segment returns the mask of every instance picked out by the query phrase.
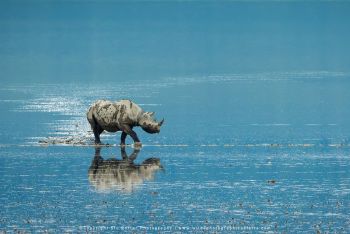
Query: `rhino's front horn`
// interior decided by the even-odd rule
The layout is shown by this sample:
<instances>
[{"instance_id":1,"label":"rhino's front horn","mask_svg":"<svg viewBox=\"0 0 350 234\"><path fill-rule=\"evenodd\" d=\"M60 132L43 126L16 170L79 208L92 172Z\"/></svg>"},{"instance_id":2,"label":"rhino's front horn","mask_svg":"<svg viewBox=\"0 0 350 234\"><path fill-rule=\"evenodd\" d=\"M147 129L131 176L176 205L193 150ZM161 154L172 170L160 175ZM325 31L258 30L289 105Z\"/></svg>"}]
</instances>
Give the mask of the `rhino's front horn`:
<instances>
[{"instance_id":1,"label":"rhino's front horn","mask_svg":"<svg viewBox=\"0 0 350 234\"><path fill-rule=\"evenodd\" d=\"M164 118L157 124L160 126L164 123Z\"/></svg>"}]
</instances>

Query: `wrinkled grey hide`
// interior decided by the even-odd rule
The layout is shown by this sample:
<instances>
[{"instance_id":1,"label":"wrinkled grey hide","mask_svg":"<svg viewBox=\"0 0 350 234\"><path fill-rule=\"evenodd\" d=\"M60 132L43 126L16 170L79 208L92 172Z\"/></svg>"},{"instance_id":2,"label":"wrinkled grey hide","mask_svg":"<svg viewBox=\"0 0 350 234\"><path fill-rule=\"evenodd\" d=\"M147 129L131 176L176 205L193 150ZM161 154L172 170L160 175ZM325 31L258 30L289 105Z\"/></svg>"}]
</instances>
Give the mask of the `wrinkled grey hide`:
<instances>
[{"instance_id":1,"label":"wrinkled grey hide","mask_svg":"<svg viewBox=\"0 0 350 234\"><path fill-rule=\"evenodd\" d=\"M136 104L129 100L122 100L115 102L104 100L98 100L90 107L87 113L87 118L89 122L94 133L96 145L100 143L100 134L105 130L109 132L113 132L122 131L121 140L121 145L125 145L125 139L127 135L131 136L135 143L141 144L139 139L136 133L131 129L136 126L140 126L143 130L149 133L160 133L160 128L164 120L158 122L153 118L154 112L145 112Z\"/></svg>"}]
</instances>

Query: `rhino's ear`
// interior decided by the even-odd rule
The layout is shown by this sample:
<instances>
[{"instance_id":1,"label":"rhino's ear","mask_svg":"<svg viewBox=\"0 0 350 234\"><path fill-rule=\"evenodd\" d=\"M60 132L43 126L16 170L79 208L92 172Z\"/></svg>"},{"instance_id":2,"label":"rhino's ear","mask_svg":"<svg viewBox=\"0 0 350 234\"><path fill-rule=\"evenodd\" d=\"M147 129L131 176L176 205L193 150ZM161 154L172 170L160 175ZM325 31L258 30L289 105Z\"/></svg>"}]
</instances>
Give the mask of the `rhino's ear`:
<instances>
[{"instance_id":1,"label":"rhino's ear","mask_svg":"<svg viewBox=\"0 0 350 234\"><path fill-rule=\"evenodd\" d=\"M151 117L154 116L155 112L149 112L149 114Z\"/></svg>"}]
</instances>

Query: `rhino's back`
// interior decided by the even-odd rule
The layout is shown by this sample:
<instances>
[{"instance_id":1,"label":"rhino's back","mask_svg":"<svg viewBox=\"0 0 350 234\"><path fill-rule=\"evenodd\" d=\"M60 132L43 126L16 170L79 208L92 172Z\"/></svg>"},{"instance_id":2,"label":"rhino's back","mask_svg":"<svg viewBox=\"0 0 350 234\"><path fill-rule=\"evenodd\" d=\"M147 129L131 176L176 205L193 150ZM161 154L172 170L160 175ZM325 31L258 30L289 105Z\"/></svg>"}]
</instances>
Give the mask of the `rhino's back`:
<instances>
[{"instance_id":1,"label":"rhino's back","mask_svg":"<svg viewBox=\"0 0 350 234\"><path fill-rule=\"evenodd\" d=\"M135 123L137 122L138 116L142 113L142 109L136 104L133 102L129 100L121 100L114 103L116 104L114 105L118 106L122 106L123 110L125 111L126 115L127 118Z\"/></svg>"},{"instance_id":2,"label":"rhino's back","mask_svg":"<svg viewBox=\"0 0 350 234\"><path fill-rule=\"evenodd\" d=\"M137 119L138 109L139 107L135 104L128 100L122 100L114 103L110 101L104 100L97 100L91 107L88 113L88 119L89 115L93 116L95 120L103 129L107 131L114 132L120 130L120 125L125 123L129 124L133 124Z\"/></svg>"}]
</instances>

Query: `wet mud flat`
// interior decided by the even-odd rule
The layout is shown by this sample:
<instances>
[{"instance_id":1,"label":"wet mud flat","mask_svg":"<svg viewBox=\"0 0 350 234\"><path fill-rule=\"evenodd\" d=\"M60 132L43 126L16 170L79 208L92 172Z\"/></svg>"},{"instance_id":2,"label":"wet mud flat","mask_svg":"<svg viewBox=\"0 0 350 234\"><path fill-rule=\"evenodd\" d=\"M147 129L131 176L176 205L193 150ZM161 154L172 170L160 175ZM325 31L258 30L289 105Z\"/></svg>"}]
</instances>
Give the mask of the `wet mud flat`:
<instances>
[{"instance_id":1,"label":"wet mud flat","mask_svg":"<svg viewBox=\"0 0 350 234\"><path fill-rule=\"evenodd\" d=\"M309 148L271 147L226 147L188 146L177 147L145 146L139 151L127 146L124 150L117 146L97 148L93 147L51 146L45 147L31 146L1 147L0 181L1 191L0 231L23 231L76 232L113 230L123 232L197 232L202 233L223 232L232 230L263 233L268 232L334 232L345 233L350 231L350 217L348 213L350 197L350 148L314 147Z\"/></svg>"}]
</instances>

